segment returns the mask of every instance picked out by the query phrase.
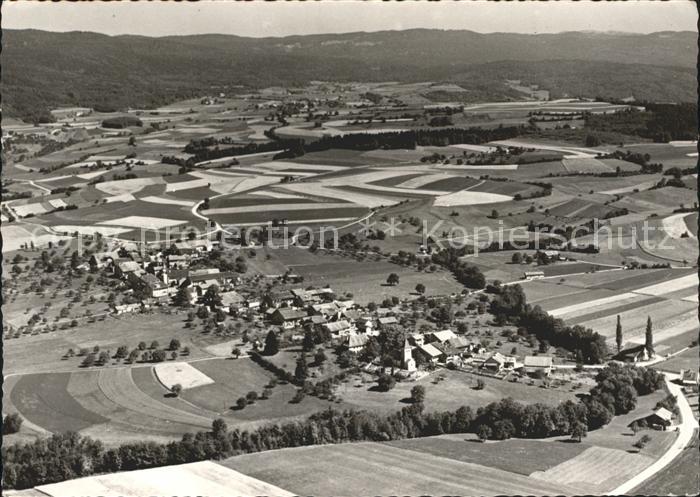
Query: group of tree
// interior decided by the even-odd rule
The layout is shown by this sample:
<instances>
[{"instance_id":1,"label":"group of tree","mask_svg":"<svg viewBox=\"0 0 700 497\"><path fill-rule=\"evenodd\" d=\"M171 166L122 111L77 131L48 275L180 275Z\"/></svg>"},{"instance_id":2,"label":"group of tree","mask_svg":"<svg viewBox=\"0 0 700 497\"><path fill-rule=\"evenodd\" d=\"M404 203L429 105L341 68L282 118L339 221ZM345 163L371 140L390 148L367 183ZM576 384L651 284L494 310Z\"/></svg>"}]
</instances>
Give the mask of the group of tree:
<instances>
[{"instance_id":1,"label":"group of tree","mask_svg":"<svg viewBox=\"0 0 700 497\"><path fill-rule=\"evenodd\" d=\"M425 393L413 388L411 405L389 415L366 411L326 409L305 419L265 425L251 430L229 429L223 419L214 420L211 431L185 434L181 440L163 444L152 442L134 442L107 449L98 441L73 433L56 434L30 443L3 447L4 478L2 487L20 489L101 473L109 473L224 458L241 454L284 448L324 444L365 441L381 442L454 433L477 433L480 438L506 439L511 437L540 438L566 434L578 440L589 430L596 429L611 421L613 415L626 413L634 407L637 395L646 394L660 387L663 382L661 374L653 370L628 366L610 365L599 373L590 395L577 402L569 400L554 406L543 404L524 404L507 398L474 410L465 405L454 411L425 412L423 398ZM237 402L246 404L256 399L250 394Z\"/></svg>"},{"instance_id":2,"label":"group of tree","mask_svg":"<svg viewBox=\"0 0 700 497\"><path fill-rule=\"evenodd\" d=\"M526 296L520 285L510 285L501 288L499 293L491 300L490 309L498 322L510 322L522 327L525 332L556 347L561 347L576 354L576 358L582 362L597 364L603 362L608 354L605 337L579 325L567 326L561 319L551 316L539 306L532 306L527 303Z\"/></svg>"},{"instance_id":3,"label":"group of tree","mask_svg":"<svg viewBox=\"0 0 700 497\"><path fill-rule=\"evenodd\" d=\"M430 256L432 262L450 270L459 282L469 288L476 289L484 289L486 282L484 275L477 266L469 265L459 258L468 253L464 247L458 249L453 247L448 247Z\"/></svg>"}]
</instances>

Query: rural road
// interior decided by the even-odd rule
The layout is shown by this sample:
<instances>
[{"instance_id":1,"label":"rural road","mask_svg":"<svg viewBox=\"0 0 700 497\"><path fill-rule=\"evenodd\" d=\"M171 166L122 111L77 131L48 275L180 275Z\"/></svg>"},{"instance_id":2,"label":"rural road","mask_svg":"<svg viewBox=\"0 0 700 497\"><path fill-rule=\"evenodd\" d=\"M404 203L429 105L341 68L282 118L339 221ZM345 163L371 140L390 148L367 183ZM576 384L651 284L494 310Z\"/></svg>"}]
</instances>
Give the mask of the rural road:
<instances>
[{"instance_id":1,"label":"rural road","mask_svg":"<svg viewBox=\"0 0 700 497\"><path fill-rule=\"evenodd\" d=\"M678 436L666 453L639 474L606 494L607 495L618 495L627 494L666 467L682 452L691 440L698 425L693 415L692 410L679 385L672 383L671 380L676 379L678 375L665 373L665 381L670 393L676 396L680 413L681 422L678 426L680 431Z\"/></svg>"}]
</instances>

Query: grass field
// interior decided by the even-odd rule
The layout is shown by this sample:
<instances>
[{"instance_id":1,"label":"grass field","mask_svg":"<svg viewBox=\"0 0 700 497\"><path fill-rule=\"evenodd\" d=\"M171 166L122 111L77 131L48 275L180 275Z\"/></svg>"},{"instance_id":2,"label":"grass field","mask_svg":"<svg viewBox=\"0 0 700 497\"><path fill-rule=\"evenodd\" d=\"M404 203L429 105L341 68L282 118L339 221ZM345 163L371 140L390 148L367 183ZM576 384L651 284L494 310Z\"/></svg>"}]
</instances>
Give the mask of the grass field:
<instances>
[{"instance_id":1,"label":"grass field","mask_svg":"<svg viewBox=\"0 0 700 497\"><path fill-rule=\"evenodd\" d=\"M537 480L521 475L480 465L399 448L384 444L362 443L306 447L239 456L223 461L223 465L302 495L481 495L528 494L537 495L578 494L577 489L565 486Z\"/></svg>"},{"instance_id":2,"label":"grass field","mask_svg":"<svg viewBox=\"0 0 700 497\"><path fill-rule=\"evenodd\" d=\"M296 392L296 388L289 384L284 385L280 384L273 388L269 399L260 399L242 409L235 408L236 400L251 391L255 391L260 396L264 388L273 376L249 359L242 358L237 360L229 359L215 359L195 362L191 365L215 381L211 384L201 386L183 391L182 397L195 406L241 421L251 422L255 424L305 416L328 407L331 403L312 397L306 397L302 402L295 404L290 403Z\"/></svg>"},{"instance_id":3,"label":"grass field","mask_svg":"<svg viewBox=\"0 0 700 497\"><path fill-rule=\"evenodd\" d=\"M375 391L373 382L364 384L355 379L339 386L336 393L343 399L343 403L362 409L367 409L390 413L407 406L411 388L417 384L423 385L426 390L426 404L433 410L454 410L466 404L474 408L508 397L527 403L541 402L553 405L566 400L575 400L575 393L553 388L547 389L520 383L516 383L478 376L458 371L440 371L439 376L443 376L445 380L437 381L437 372L416 382L401 382L388 392ZM477 379L484 381L485 387L481 390L476 389Z\"/></svg>"},{"instance_id":4,"label":"grass field","mask_svg":"<svg viewBox=\"0 0 700 497\"><path fill-rule=\"evenodd\" d=\"M654 366L657 369L668 371L677 372L681 370L698 370L700 366L700 360L697 345L696 347L692 347L665 361L659 363Z\"/></svg>"},{"instance_id":5,"label":"grass field","mask_svg":"<svg viewBox=\"0 0 700 497\"><path fill-rule=\"evenodd\" d=\"M372 301L379 304L384 298L395 296L406 298L414 296L416 284L423 283L426 287L426 295L441 295L462 292L463 286L457 283L451 274L445 271L433 273L423 273L385 261L376 261L369 257L361 261L338 255L316 254L300 249L291 248L286 250L280 250L275 253L280 261L298 274L304 276L304 283L321 287L328 285L340 292L353 294L353 298L357 303L364 304ZM392 273L398 274L400 279L399 284L392 286L386 284L387 276Z\"/></svg>"},{"instance_id":6,"label":"grass field","mask_svg":"<svg viewBox=\"0 0 700 497\"><path fill-rule=\"evenodd\" d=\"M527 476L537 471L545 471L556 466L562 462L575 457L590 447L587 443L571 443L563 441L513 439L484 443L480 443L474 434L454 434L414 439L408 439L390 442L387 444L400 448L466 462L477 464Z\"/></svg>"},{"instance_id":7,"label":"grass field","mask_svg":"<svg viewBox=\"0 0 700 497\"><path fill-rule=\"evenodd\" d=\"M273 495L281 497L290 497L294 494L269 484L249 477L213 462L204 461L186 464L88 477L37 487L41 494L53 497L72 497L76 495L90 495L136 497L144 495Z\"/></svg>"},{"instance_id":8,"label":"grass field","mask_svg":"<svg viewBox=\"0 0 700 497\"><path fill-rule=\"evenodd\" d=\"M696 432L692 443L684 449L683 453L678 457L668 466L631 492L635 495L697 495L700 491L700 473L697 472L700 465L700 459L699 444Z\"/></svg>"}]
</instances>

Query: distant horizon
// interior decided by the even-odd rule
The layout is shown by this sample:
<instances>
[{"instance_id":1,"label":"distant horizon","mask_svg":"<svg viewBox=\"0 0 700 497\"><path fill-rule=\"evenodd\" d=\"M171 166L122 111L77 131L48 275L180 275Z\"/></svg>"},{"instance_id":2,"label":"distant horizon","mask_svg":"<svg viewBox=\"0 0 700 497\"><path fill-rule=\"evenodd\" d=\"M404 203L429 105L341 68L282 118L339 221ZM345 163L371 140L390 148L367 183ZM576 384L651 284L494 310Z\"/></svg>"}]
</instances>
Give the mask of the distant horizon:
<instances>
[{"instance_id":1,"label":"distant horizon","mask_svg":"<svg viewBox=\"0 0 700 497\"><path fill-rule=\"evenodd\" d=\"M63 31L30 27L24 28L13 28L3 27L3 31L36 31L57 34L84 33L100 35L110 37L124 37L163 38L205 36L227 36L252 39L282 39L296 37L304 37L338 35L365 34L369 35L380 33L419 31L468 32L483 35L521 35L525 36L558 35L572 33L630 36L649 36L662 33L696 33L691 30L663 30L648 32L638 32L607 30L568 30L564 31L531 33L498 31L484 32L468 29L423 27L399 29L382 29L370 31L351 31L278 35L254 36L220 32L206 32L196 33L152 35L136 33L125 33L113 34L90 30L73 29Z\"/></svg>"},{"instance_id":2,"label":"distant horizon","mask_svg":"<svg viewBox=\"0 0 700 497\"><path fill-rule=\"evenodd\" d=\"M131 35L157 38L183 35L229 35L247 38L281 38L295 36L403 31L418 29L439 29L451 31L470 31L481 34L556 34L570 32L588 32L626 34L650 34L658 32L697 32L697 10L694 2L687 0L652 2L645 0L618 2L490 2L484 1L440 2L415 1L393 2L347 0L304 2L244 2L204 0L196 3L126 2L55 3L51 2L18 1L2 3L3 29L31 29L61 33L78 31L96 33L112 36Z\"/></svg>"}]
</instances>

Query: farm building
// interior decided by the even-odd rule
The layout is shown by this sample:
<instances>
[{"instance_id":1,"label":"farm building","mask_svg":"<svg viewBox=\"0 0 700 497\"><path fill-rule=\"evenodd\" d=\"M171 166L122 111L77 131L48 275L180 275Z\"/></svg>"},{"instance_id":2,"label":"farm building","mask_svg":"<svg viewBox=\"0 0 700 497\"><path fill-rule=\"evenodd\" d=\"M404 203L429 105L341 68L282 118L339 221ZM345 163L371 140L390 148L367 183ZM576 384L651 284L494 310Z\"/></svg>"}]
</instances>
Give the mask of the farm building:
<instances>
[{"instance_id":1,"label":"farm building","mask_svg":"<svg viewBox=\"0 0 700 497\"><path fill-rule=\"evenodd\" d=\"M390 326L396 325L398 324L398 320L393 316L389 316L387 317L383 317L378 319L378 328L383 330Z\"/></svg>"},{"instance_id":2,"label":"farm building","mask_svg":"<svg viewBox=\"0 0 700 497\"><path fill-rule=\"evenodd\" d=\"M691 389L691 391L696 392L698 391L699 375L697 370L680 370L679 380L682 385Z\"/></svg>"},{"instance_id":3,"label":"farm building","mask_svg":"<svg viewBox=\"0 0 700 497\"><path fill-rule=\"evenodd\" d=\"M650 415L645 418L646 424L651 427L658 428L665 430L672 424L673 414L668 410L662 407L660 407L652 412Z\"/></svg>"},{"instance_id":4,"label":"farm building","mask_svg":"<svg viewBox=\"0 0 700 497\"><path fill-rule=\"evenodd\" d=\"M220 293L221 301L223 307L232 310L237 310L241 308L246 300L238 292L234 291Z\"/></svg>"},{"instance_id":5,"label":"farm building","mask_svg":"<svg viewBox=\"0 0 700 497\"><path fill-rule=\"evenodd\" d=\"M425 358L428 362L437 363L444 355L442 351L438 349L434 346L430 344L424 344L426 345L418 346L415 350Z\"/></svg>"},{"instance_id":6,"label":"farm building","mask_svg":"<svg viewBox=\"0 0 700 497\"><path fill-rule=\"evenodd\" d=\"M440 331L436 332L432 332L425 335L425 340L427 343L431 343L435 342L442 343L447 341L453 339L457 338L457 335L449 329L447 329Z\"/></svg>"},{"instance_id":7,"label":"farm building","mask_svg":"<svg viewBox=\"0 0 700 497\"><path fill-rule=\"evenodd\" d=\"M351 335L347 337L347 346L349 351L353 353L358 353L362 351L366 344L369 339L366 335Z\"/></svg>"},{"instance_id":8,"label":"farm building","mask_svg":"<svg viewBox=\"0 0 700 497\"><path fill-rule=\"evenodd\" d=\"M550 374L553 368L553 358L550 356L526 356L524 360L524 370L527 375L534 375L543 374L547 377Z\"/></svg>"},{"instance_id":9,"label":"farm building","mask_svg":"<svg viewBox=\"0 0 700 497\"><path fill-rule=\"evenodd\" d=\"M213 248L213 243L209 240L187 240L189 241L175 242L174 245L180 254L195 254L199 253L210 252Z\"/></svg>"},{"instance_id":10,"label":"farm building","mask_svg":"<svg viewBox=\"0 0 700 497\"><path fill-rule=\"evenodd\" d=\"M369 335L374 335L375 331L373 328L373 322L371 318L367 317L361 317L356 320L356 326L359 332Z\"/></svg>"},{"instance_id":11,"label":"farm building","mask_svg":"<svg viewBox=\"0 0 700 497\"><path fill-rule=\"evenodd\" d=\"M329 322L321 325L322 329L326 330L326 331L335 336L345 336L356 330L355 328L348 320L338 320L340 321Z\"/></svg>"},{"instance_id":12,"label":"farm building","mask_svg":"<svg viewBox=\"0 0 700 497\"><path fill-rule=\"evenodd\" d=\"M133 272L129 274L129 281L135 289L138 289L145 293L148 297L157 298L166 297L168 294L168 285L159 279L155 275L148 273L140 275L140 276Z\"/></svg>"},{"instance_id":13,"label":"farm building","mask_svg":"<svg viewBox=\"0 0 700 497\"><path fill-rule=\"evenodd\" d=\"M543 271L526 271L524 274L523 279L531 279L544 278L544 275L545 276Z\"/></svg>"},{"instance_id":14,"label":"farm building","mask_svg":"<svg viewBox=\"0 0 700 497\"><path fill-rule=\"evenodd\" d=\"M307 316L306 312L297 309L287 308L278 308L272 313L271 318L272 323L287 329L298 326L301 320Z\"/></svg>"},{"instance_id":15,"label":"farm building","mask_svg":"<svg viewBox=\"0 0 700 497\"><path fill-rule=\"evenodd\" d=\"M644 344L643 344L623 350L615 356L615 359L625 362L629 362L634 363L648 361L650 358L649 354Z\"/></svg>"},{"instance_id":16,"label":"farm building","mask_svg":"<svg viewBox=\"0 0 700 497\"><path fill-rule=\"evenodd\" d=\"M498 352L496 352L486 359L482 365L483 368L488 370L492 372L499 372L503 370L512 370L515 366L516 361L514 357L510 356L506 356Z\"/></svg>"},{"instance_id":17,"label":"farm building","mask_svg":"<svg viewBox=\"0 0 700 497\"><path fill-rule=\"evenodd\" d=\"M119 262L115 261L115 268L114 266L115 275L120 278L127 277L129 273L133 273L140 272L141 268L138 263L132 260L119 260Z\"/></svg>"}]
</instances>

